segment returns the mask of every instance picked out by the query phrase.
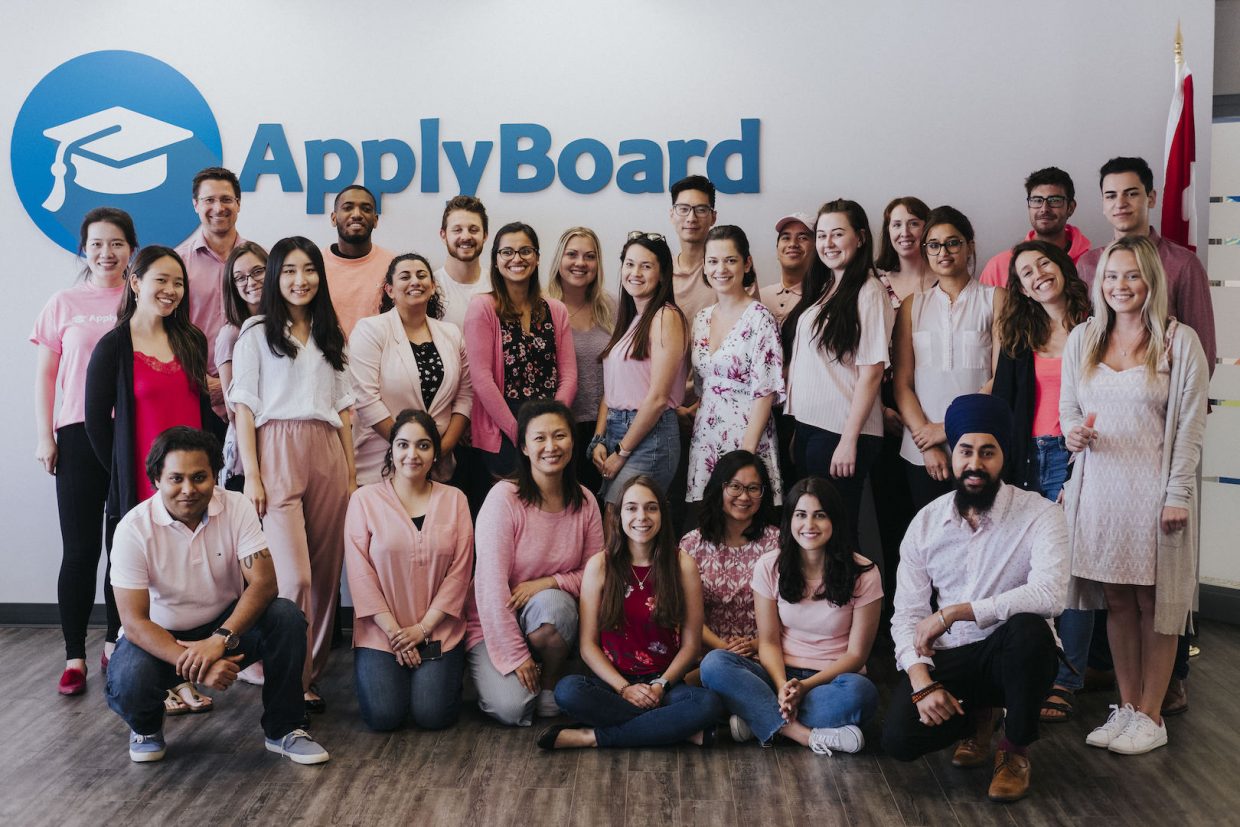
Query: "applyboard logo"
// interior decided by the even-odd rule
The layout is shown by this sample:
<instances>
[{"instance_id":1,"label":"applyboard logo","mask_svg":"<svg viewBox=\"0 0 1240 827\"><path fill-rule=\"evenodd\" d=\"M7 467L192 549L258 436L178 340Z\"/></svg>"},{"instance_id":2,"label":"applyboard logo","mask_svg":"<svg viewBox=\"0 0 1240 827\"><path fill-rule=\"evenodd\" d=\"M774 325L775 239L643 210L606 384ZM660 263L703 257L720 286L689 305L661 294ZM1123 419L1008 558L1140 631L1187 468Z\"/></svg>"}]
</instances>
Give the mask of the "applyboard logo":
<instances>
[{"instance_id":1,"label":"applyboard logo","mask_svg":"<svg viewBox=\"0 0 1240 827\"><path fill-rule=\"evenodd\" d=\"M191 204L190 181L198 169L222 164L221 139L216 121L204 98L186 77L156 58L128 51L99 51L75 57L52 70L31 90L16 119L11 144L11 167L19 199L36 225L55 243L76 253L80 219L92 208L106 204L126 210L134 218L141 243L175 244L185 238L199 223Z\"/></svg>"}]
</instances>

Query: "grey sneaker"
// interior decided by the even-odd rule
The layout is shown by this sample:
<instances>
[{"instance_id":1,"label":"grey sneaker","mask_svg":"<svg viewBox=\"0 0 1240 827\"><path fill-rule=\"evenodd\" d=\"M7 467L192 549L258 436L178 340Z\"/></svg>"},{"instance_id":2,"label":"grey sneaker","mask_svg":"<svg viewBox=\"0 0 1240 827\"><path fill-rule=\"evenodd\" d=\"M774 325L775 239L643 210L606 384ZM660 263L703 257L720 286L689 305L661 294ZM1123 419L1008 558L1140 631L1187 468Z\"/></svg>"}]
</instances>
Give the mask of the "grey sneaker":
<instances>
[{"instance_id":1,"label":"grey sneaker","mask_svg":"<svg viewBox=\"0 0 1240 827\"><path fill-rule=\"evenodd\" d=\"M302 729L296 729L278 739L265 739L266 750L288 757L296 763L307 765L323 763L329 760L329 753L320 745L312 739L308 732Z\"/></svg>"},{"instance_id":2,"label":"grey sneaker","mask_svg":"<svg viewBox=\"0 0 1240 827\"><path fill-rule=\"evenodd\" d=\"M744 719L737 715L731 715L729 718L729 727L731 736L733 741L738 743L747 741L755 737L750 727Z\"/></svg>"},{"instance_id":3,"label":"grey sneaker","mask_svg":"<svg viewBox=\"0 0 1240 827\"><path fill-rule=\"evenodd\" d=\"M837 728L812 728L809 742L809 746L813 752L830 756L834 752L857 753L864 747L864 738L860 729L854 725L848 725Z\"/></svg>"},{"instance_id":4,"label":"grey sneaker","mask_svg":"<svg viewBox=\"0 0 1240 827\"><path fill-rule=\"evenodd\" d=\"M129 755L132 762L154 762L162 760L165 756L166 750L166 744L162 730L150 735L142 735L132 731L129 740Z\"/></svg>"},{"instance_id":5,"label":"grey sneaker","mask_svg":"<svg viewBox=\"0 0 1240 827\"><path fill-rule=\"evenodd\" d=\"M1102 748L1109 748L1111 742L1125 730L1132 718L1137 713L1130 703L1122 706L1110 705L1111 712L1106 722L1092 731L1086 738L1086 745Z\"/></svg>"}]
</instances>

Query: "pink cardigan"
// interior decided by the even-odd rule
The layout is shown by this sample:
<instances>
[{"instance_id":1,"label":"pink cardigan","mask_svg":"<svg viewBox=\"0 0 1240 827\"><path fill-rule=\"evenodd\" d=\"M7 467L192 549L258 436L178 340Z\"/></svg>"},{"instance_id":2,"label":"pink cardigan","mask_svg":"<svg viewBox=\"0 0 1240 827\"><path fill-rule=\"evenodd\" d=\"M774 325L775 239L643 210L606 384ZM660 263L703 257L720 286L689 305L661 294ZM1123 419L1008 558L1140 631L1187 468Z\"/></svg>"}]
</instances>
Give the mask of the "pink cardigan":
<instances>
[{"instance_id":1,"label":"pink cardigan","mask_svg":"<svg viewBox=\"0 0 1240 827\"><path fill-rule=\"evenodd\" d=\"M516 420L509 409L504 396L504 358L499 318L496 312L493 295L479 294L471 300L464 322L464 333L475 400L471 421L472 444L479 449L493 453L498 452L501 446L501 433L516 444ZM546 297L554 326L558 382L555 398L567 405L572 405L577 389L577 366L568 313L562 302Z\"/></svg>"},{"instance_id":2,"label":"pink cardigan","mask_svg":"<svg viewBox=\"0 0 1240 827\"><path fill-rule=\"evenodd\" d=\"M594 497L583 488L585 501L578 511L545 512L521 502L517 496L515 484L503 480L492 488L477 517L477 562L473 596L467 605L467 649L485 641L492 663L501 674L509 674L531 655L515 613L507 607L512 588L522 582L553 575L559 589L578 597L586 561L604 548L600 514Z\"/></svg>"},{"instance_id":3,"label":"pink cardigan","mask_svg":"<svg viewBox=\"0 0 1240 827\"><path fill-rule=\"evenodd\" d=\"M387 636L374 620L374 615L390 611L402 627L417 624L429 609L442 610L447 616L436 628L431 638L441 641L444 652L456 647L465 636L464 610L469 591L473 561L473 529L465 494L450 486L434 483L422 530L417 530L390 482L386 481L358 488L349 502L345 526L345 558L350 591L354 606L354 646L392 652Z\"/></svg>"},{"instance_id":4,"label":"pink cardigan","mask_svg":"<svg viewBox=\"0 0 1240 827\"><path fill-rule=\"evenodd\" d=\"M372 427L388 417L394 417L406 407L426 411L434 420L441 436L449 426L453 414L471 416L473 393L465 348L460 331L455 325L435 319L427 319L432 340L443 362L444 378L429 408L423 399L419 370L398 312L395 308L382 314L358 320L349 339L349 365L356 402L356 420L353 430L358 481L363 484L379 482L388 444Z\"/></svg>"}]
</instances>

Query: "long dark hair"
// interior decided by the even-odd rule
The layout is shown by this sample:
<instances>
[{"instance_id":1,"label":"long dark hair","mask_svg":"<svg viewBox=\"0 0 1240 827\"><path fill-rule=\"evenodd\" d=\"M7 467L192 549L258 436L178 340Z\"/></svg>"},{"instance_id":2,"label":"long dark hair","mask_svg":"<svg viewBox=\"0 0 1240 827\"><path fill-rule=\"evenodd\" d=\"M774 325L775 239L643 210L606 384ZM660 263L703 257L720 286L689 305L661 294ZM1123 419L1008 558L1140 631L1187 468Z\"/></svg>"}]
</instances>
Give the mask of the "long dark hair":
<instances>
[{"instance_id":1,"label":"long dark hair","mask_svg":"<svg viewBox=\"0 0 1240 827\"><path fill-rule=\"evenodd\" d=\"M130 272L130 277L141 280L153 264L164 258L172 258L181 270L185 285L184 295L181 301L169 316L162 319L162 324L175 357L188 377L194 382L199 391L205 393L207 389L206 375L207 347L206 336L190 321L190 306L189 282L182 259L173 249L165 246L152 245L141 249L135 257ZM128 284L122 295L116 327L127 326L135 314L137 303L137 293Z\"/></svg>"},{"instance_id":2,"label":"long dark hair","mask_svg":"<svg viewBox=\"0 0 1240 827\"><path fill-rule=\"evenodd\" d=\"M397 415L389 434L388 443L381 474L385 478L391 477L394 473L393 446L401 428L410 423L414 423L420 426L426 433L432 444L433 450L433 459L436 463L441 458L442 448L440 436L434 419L425 411L417 409L406 408Z\"/></svg>"},{"instance_id":3,"label":"long dark hair","mask_svg":"<svg viewBox=\"0 0 1240 827\"><path fill-rule=\"evenodd\" d=\"M663 236L649 237L654 234L635 232L630 234L620 253L621 267L630 247L636 245L650 252L655 256L660 270L657 288L641 315L626 354L627 359L644 360L649 358L651 331L655 316L664 306L671 305L687 327L684 315L676 304L673 286L673 261L669 246ZM624 337L637 314L636 303L632 296L623 288L623 275L619 289L617 321L610 340L599 356L601 362Z\"/></svg>"},{"instance_id":4,"label":"long dark hair","mask_svg":"<svg viewBox=\"0 0 1240 827\"><path fill-rule=\"evenodd\" d=\"M797 603L805 599L807 585L801 563L801 548L792 535L791 525L793 515L802 496L807 495L816 498L827 515L832 527L831 537L827 541L823 562L823 582L821 587L809 597L814 600L828 600L832 605L841 606L853 599L857 581L860 575L874 567L874 563L859 564L854 556L850 525L842 499L834 487L824 478L811 476L796 483L785 498L778 560L779 594L786 602Z\"/></svg>"},{"instance_id":5,"label":"long dark hair","mask_svg":"<svg viewBox=\"0 0 1240 827\"><path fill-rule=\"evenodd\" d=\"M751 542L761 538L767 527L773 522L772 505L774 493L769 475L764 462L751 452L741 449L726 453L719 458L706 484L701 505L699 520L699 533L704 540L717 546L723 544L725 537L726 517L723 510L724 486L741 470L751 467L756 469L764 490L750 524L742 536Z\"/></svg>"},{"instance_id":6,"label":"long dark hair","mask_svg":"<svg viewBox=\"0 0 1240 827\"><path fill-rule=\"evenodd\" d=\"M519 409L517 419L517 459L514 473L509 479L516 487L519 501L529 506L540 507L543 503L543 496L533 476L530 457L523 450L529 425L535 418L545 415L555 415L562 418L571 438L575 439L574 417L568 407L556 399L528 400ZM585 497L576 477L574 453L570 447L567 463L561 475L561 492L566 508L576 513L585 503Z\"/></svg>"},{"instance_id":7,"label":"long dark hair","mask_svg":"<svg viewBox=\"0 0 1240 827\"><path fill-rule=\"evenodd\" d=\"M879 269L890 272L898 272L900 268L900 258L890 239L890 225L891 215L896 207L902 206L915 217L925 221L929 215L930 209L921 199L913 196L904 196L893 199L884 210L882 226L882 235L879 241L879 252L874 265Z\"/></svg>"},{"instance_id":8,"label":"long dark hair","mask_svg":"<svg viewBox=\"0 0 1240 827\"><path fill-rule=\"evenodd\" d=\"M706 237L706 242L715 241L728 241L732 242L741 258L749 261L749 265L743 275L742 284L746 289L757 281L756 269L753 264L749 242L745 233L740 227L733 225L719 225L710 229ZM711 283L703 268L702 279L705 286L712 287Z\"/></svg>"},{"instance_id":9,"label":"long dark hair","mask_svg":"<svg viewBox=\"0 0 1240 827\"><path fill-rule=\"evenodd\" d=\"M837 199L822 205L817 215L843 214L860 239L860 245L851 260L847 263L838 288L817 310L811 325L812 334L825 354L837 362L855 352L860 341L861 327L858 297L867 280L877 276L873 264L873 238L865 211L856 201ZM835 284L835 274L817 256L806 277L802 297L785 322L784 333L791 337L786 341L785 350L789 352L796 332L796 323L801 314L813 307Z\"/></svg>"},{"instance_id":10,"label":"long dark hair","mask_svg":"<svg viewBox=\"0 0 1240 827\"><path fill-rule=\"evenodd\" d=\"M490 281L497 315L501 321L516 321L520 316L513 301L509 295L507 283L499 271L498 262L498 253L501 248L500 241L506 234L524 233L529 239L536 252L540 247L537 234L531 226L522 222L510 222L497 230L491 251ZM542 321L541 287L539 266L535 264L527 282L528 300L532 322Z\"/></svg>"},{"instance_id":11,"label":"long dark hair","mask_svg":"<svg viewBox=\"0 0 1240 827\"><path fill-rule=\"evenodd\" d=\"M86 213L81 222L79 233L79 256L85 257L86 252L85 248L88 238L88 231L91 224L98 223L108 223L119 229L130 247L131 262L135 253L139 248L137 235L132 217L125 211L115 207L101 206L92 209ZM90 267L84 264L80 277L84 280L88 279L90 274Z\"/></svg>"},{"instance_id":12,"label":"long dark hair","mask_svg":"<svg viewBox=\"0 0 1240 827\"><path fill-rule=\"evenodd\" d=\"M652 564L655 602L652 618L656 624L665 628L675 628L683 622L686 602L680 579L679 551L672 528L672 519L667 499L657 482L649 476L637 475L627 480L622 487L619 500L621 504L628 490L639 485L648 488L658 501L660 513L660 528L655 540ZM621 529L620 506L610 510L608 519L609 529L606 547L606 571L600 607L599 626L605 629L620 629L624 621L623 605L626 591L634 577L628 538Z\"/></svg>"},{"instance_id":13,"label":"long dark hair","mask_svg":"<svg viewBox=\"0 0 1240 827\"><path fill-rule=\"evenodd\" d=\"M400 264L405 261L417 261L423 263L431 274L432 285L435 289L427 303L426 313L429 318L443 319L443 299L435 280L434 271L426 257L416 252L409 252L393 258L386 271L383 284L387 286L393 286L395 273ZM386 291L382 291L379 308L380 313L390 310L395 306L394 301Z\"/></svg>"},{"instance_id":14,"label":"long dark hair","mask_svg":"<svg viewBox=\"0 0 1240 827\"><path fill-rule=\"evenodd\" d=\"M318 247L306 237L294 236L278 240L270 251L267 268L270 275L276 279L276 284L265 284L261 303L265 336L272 355L296 358L298 350L288 339L284 328L291 319L286 302L279 287L280 274L286 258L295 250L303 251L319 275L318 288L310 304L311 334L326 361L337 371L344 370L347 360L345 354L345 338L331 300L323 257Z\"/></svg>"},{"instance_id":15,"label":"long dark hair","mask_svg":"<svg viewBox=\"0 0 1240 827\"><path fill-rule=\"evenodd\" d=\"M1008 270L1008 293L995 321L1003 351L1013 358L1024 352L1037 352L1046 344L1051 334L1052 321L1040 303L1025 294L1017 270L1017 258L1025 252L1033 251L1045 256L1058 266L1064 278L1064 294L1068 308L1063 323L1068 331L1088 318L1092 309L1088 287L1079 277L1077 269L1070 257L1061 247L1039 240L1028 240L1013 247Z\"/></svg>"},{"instance_id":16,"label":"long dark hair","mask_svg":"<svg viewBox=\"0 0 1240 827\"><path fill-rule=\"evenodd\" d=\"M226 319L228 323L238 328L252 315L248 305L240 295L238 287L233 279L233 269L237 261L244 255L252 255L259 259L265 268L269 257L267 251L254 241L244 241L236 246L229 254L222 272L220 287ZM264 274L264 294L267 288L266 275ZM274 285L278 292L278 278Z\"/></svg>"}]
</instances>

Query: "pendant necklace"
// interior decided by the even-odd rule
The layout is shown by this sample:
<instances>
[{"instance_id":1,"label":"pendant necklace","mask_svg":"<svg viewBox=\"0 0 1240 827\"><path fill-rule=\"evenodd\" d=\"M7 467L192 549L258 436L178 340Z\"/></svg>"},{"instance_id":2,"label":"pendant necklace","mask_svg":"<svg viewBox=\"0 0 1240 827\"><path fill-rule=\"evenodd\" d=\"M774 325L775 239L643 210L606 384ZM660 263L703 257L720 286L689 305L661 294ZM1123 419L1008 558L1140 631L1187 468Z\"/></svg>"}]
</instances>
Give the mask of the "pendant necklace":
<instances>
[{"instance_id":1,"label":"pendant necklace","mask_svg":"<svg viewBox=\"0 0 1240 827\"><path fill-rule=\"evenodd\" d=\"M633 575L637 582L639 590L644 591L645 582L648 580L653 571L653 567L647 570L645 577L641 577L637 574L635 566L631 564L631 568Z\"/></svg>"}]
</instances>

